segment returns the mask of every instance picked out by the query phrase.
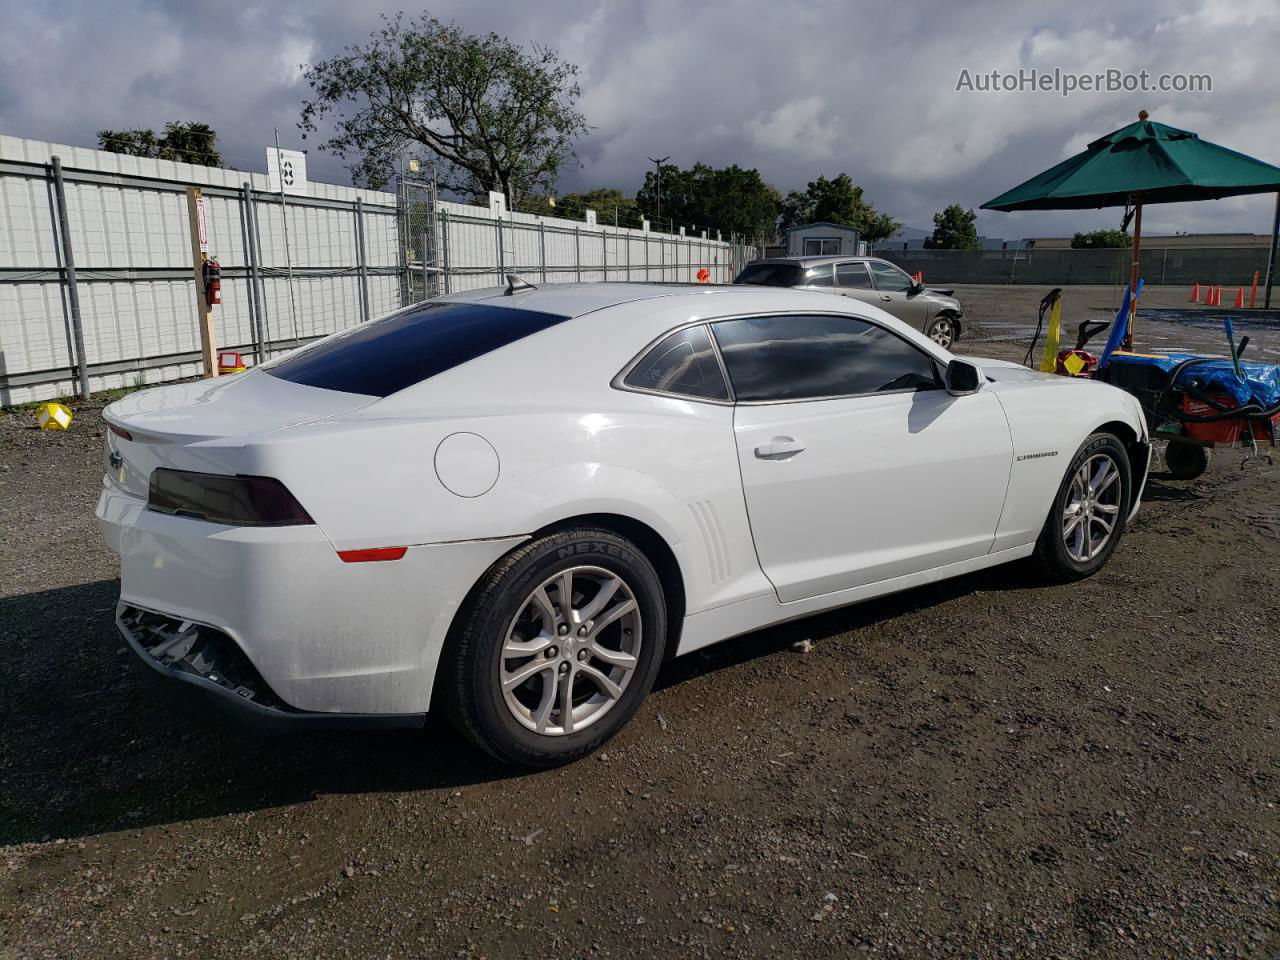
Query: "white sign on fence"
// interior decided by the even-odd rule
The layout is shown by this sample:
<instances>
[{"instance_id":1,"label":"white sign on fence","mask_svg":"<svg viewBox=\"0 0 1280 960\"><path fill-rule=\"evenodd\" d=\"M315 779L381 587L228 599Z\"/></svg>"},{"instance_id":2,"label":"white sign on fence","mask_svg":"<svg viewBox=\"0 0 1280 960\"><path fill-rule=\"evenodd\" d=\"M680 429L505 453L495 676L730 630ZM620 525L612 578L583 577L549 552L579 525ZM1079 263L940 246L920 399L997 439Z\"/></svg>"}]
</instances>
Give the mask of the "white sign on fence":
<instances>
[{"instance_id":1,"label":"white sign on fence","mask_svg":"<svg viewBox=\"0 0 1280 960\"><path fill-rule=\"evenodd\" d=\"M504 193L497 191L489 191L488 197L490 214L499 218L505 216L507 199Z\"/></svg>"},{"instance_id":2,"label":"white sign on fence","mask_svg":"<svg viewBox=\"0 0 1280 960\"><path fill-rule=\"evenodd\" d=\"M199 245L204 250L208 245L207 218L205 200L202 196L196 198L197 228Z\"/></svg>"},{"instance_id":3,"label":"white sign on fence","mask_svg":"<svg viewBox=\"0 0 1280 960\"><path fill-rule=\"evenodd\" d=\"M597 211L590 209L585 209L585 221L586 225L592 227L597 226Z\"/></svg>"},{"instance_id":4,"label":"white sign on fence","mask_svg":"<svg viewBox=\"0 0 1280 960\"><path fill-rule=\"evenodd\" d=\"M299 151L282 149L278 151L274 146L267 146L266 151L268 174L271 192L283 192L287 194L308 195L306 161L306 153Z\"/></svg>"}]
</instances>

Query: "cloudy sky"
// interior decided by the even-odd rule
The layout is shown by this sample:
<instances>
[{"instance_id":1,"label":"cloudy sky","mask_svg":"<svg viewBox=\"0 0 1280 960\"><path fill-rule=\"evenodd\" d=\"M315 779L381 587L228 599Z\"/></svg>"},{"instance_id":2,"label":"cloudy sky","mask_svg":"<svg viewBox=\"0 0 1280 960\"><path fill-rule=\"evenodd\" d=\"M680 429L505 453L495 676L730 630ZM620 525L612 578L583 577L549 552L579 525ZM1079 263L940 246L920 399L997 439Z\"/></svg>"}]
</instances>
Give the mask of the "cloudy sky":
<instances>
[{"instance_id":1,"label":"cloudy sky","mask_svg":"<svg viewBox=\"0 0 1280 960\"><path fill-rule=\"evenodd\" d=\"M672 162L755 165L781 191L799 187L817 175L849 172L874 204L911 226L930 227L933 212L953 201L973 208L1148 110L1155 119L1280 164L1276 61L1280 45L1280 5L1273 0L1218 0L902 3L809 0L805 3L584 0L440 0L426 9L473 32L497 31L519 41L552 45L581 68L581 108L594 130L578 147L581 166L563 176L561 190L614 185L633 193L647 166L646 155L672 155ZM304 147L295 124L304 90L299 64L333 55L378 27L378 14L399 8L376 0L338 0L193 3L188 0L8 0L0 42L0 134L93 146L97 128L155 127L173 119L204 120L218 130L226 164L247 170L265 170L263 149L279 126L283 146ZM1112 69L1212 76L1212 92L1085 93L956 91L960 75L1033 69L1091 74ZM1146 232L1269 231L1274 198L1257 196L1199 204L1150 207L1144 216ZM979 214L980 233L1010 238L1116 226L1120 211ZM343 161L310 151L311 178L347 182Z\"/></svg>"}]
</instances>

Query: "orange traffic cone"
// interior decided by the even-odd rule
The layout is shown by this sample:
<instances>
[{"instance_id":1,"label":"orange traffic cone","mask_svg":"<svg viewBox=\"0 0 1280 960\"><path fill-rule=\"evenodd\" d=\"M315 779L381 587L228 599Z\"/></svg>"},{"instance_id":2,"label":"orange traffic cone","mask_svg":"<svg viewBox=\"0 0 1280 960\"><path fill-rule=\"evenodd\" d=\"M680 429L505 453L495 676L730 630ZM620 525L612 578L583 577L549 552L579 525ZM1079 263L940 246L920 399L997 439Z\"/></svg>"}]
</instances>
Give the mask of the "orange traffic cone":
<instances>
[{"instance_id":1,"label":"orange traffic cone","mask_svg":"<svg viewBox=\"0 0 1280 960\"><path fill-rule=\"evenodd\" d=\"M1190 296L1187 302L1199 302L1200 294L1200 286L1197 282L1194 286Z\"/></svg>"},{"instance_id":2,"label":"orange traffic cone","mask_svg":"<svg viewBox=\"0 0 1280 960\"><path fill-rule=\"evenodd\" d=\"M1239 287L1237 293L1234 306L1238 309L1242 309L1244 306L1244 292L1243 287Z\"/></svg>"}]
</instances>

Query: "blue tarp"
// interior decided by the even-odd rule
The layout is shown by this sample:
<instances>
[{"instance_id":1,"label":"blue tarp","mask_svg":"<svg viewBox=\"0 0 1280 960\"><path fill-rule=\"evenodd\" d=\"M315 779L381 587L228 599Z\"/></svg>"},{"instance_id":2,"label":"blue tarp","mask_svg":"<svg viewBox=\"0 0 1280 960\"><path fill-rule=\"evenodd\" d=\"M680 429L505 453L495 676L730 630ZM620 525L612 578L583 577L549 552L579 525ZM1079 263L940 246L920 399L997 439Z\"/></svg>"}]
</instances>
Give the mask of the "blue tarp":
<instances>
[{"instance_id":1,"label":"blue tarp","mask_svg":"<svg viewBox=\"0 0 1280 960\"><path fill-rule=\"evenodd\" d=\"M1216 388L1230 394L1240 406L1254 402L1266 410L1280 403L1280 365L1241 362L1240 367L1245 379L1238 379L1231 358L1214 358L1181 371L1173 387L1182 386L1192 381L1196 382L1204 389ZM1166 372L1172 371L1179 363L1199 356L1186 353L1171 353L1155 356L1114 353L1110 358L1111 364L1129 364L1154 366Z\"/></svg>"},{"instance_id":2,"label":"blue tarp","mask_svg":"<svg viewBox=\"0 0 1280 960\"><path fill-rule=\"evenodd\" d=\"M1103 369L1108 366L1113 353L1120 348L1128 328L1130 309L1130 287L1126 286L1121 306L1112 323L1107 343L1099 361L1099 369ZM1144 280L1140 278L1138 282L1137 291L1140 299L1144 286Z\"/></svg>"}]
</instances>

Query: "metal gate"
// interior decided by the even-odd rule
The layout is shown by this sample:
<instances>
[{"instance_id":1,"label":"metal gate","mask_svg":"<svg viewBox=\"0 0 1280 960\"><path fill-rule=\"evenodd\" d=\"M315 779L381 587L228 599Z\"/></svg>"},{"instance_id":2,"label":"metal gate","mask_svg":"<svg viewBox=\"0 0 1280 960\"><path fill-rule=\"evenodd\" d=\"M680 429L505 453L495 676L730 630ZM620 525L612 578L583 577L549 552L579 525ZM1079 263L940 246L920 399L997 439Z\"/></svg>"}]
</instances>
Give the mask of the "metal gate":
<instances>
[{"instance_id":1,"label":"metal gate","mask_svg":"<svg viewBox=\"0 0 1280 960\"><path fill-rule=\"evenodd\" d=\"M399 229L402 269L401 280L401 302L407 306L448 292L447 277L447 260L442 258L442 247L447 233L442 229L438 212L438 187L434 179L401 177L398 191Z\"/></svg>"}]
</instances>

